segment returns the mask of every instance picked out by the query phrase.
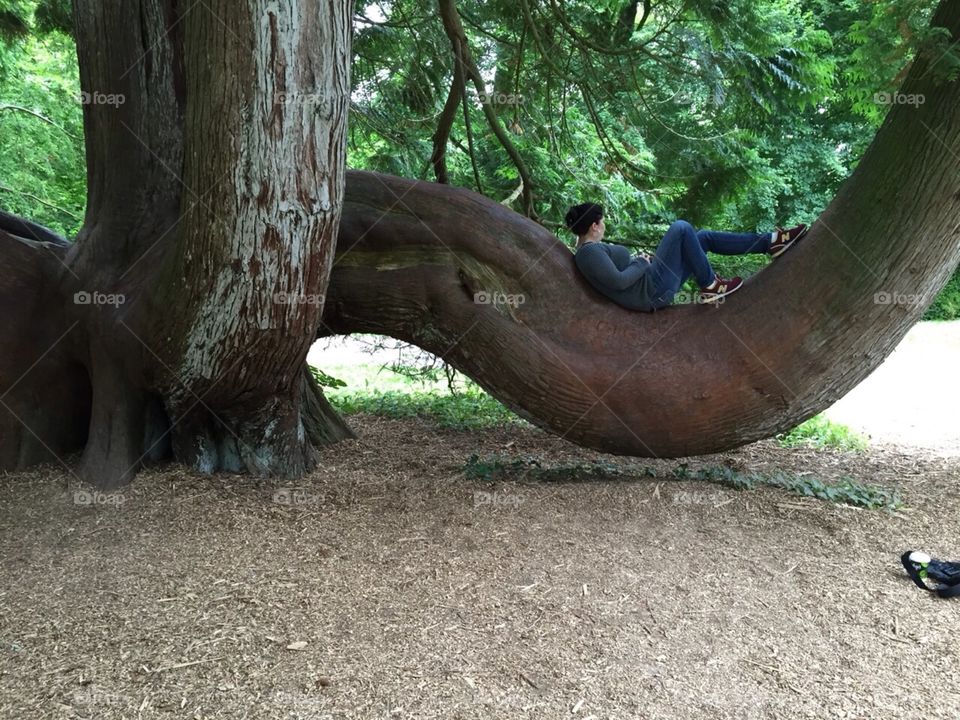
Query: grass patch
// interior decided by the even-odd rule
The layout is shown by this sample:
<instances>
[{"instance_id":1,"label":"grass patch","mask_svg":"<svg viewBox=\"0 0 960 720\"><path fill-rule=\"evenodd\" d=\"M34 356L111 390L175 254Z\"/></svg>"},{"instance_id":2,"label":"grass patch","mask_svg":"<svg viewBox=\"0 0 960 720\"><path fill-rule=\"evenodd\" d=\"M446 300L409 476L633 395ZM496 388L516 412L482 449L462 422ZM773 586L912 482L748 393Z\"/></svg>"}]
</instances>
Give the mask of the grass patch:
<instances>
[{"instance_id":1,"label":"grass patch","mask_svg":"<svg viewBox=\"0 0 960 720\"><path fill-rule=\"evenodd\" d=\"M446 429L470 430L527 423L469 379L460 377L454 383L441 368L408 368L398 365L386 367L374 363L349 366L332 365L329 372L311 366L312 373L322 387L332 406L343 415L362 413L397 419L416 417L427 419Z\"/></svg>"},{"instance_id":2,"label":"grass patch","mask_svg":"<svg viewBox=\"0 0 960 720\"><path fill-rule=\"evenodd\" d=\"M342 414L366 413L391 418L419 417L431 420L442 428L466 430L496 427L525 423L522 419L488 394L478 387L469 387L464 391L453 394L441 394L435 391L421 391L417 390L330 392L329 399L334 408Z\"/></svg>"},{"instance_id":3,"label":"grass patch","mask_svg":"<svg viewBox=\"0 0 960 720\"><path fill-rule=\"evenodd\" d=\"M364 367L358 377L353 377L347 382L314 367L312 371L336 410L345 415L363 413L392 418L418 417L434 421L442 428L466 430L499 427L526 422L472 381L465 381L461 390L451 393L448 387L443 386L439 378L432 384L388 373L377 378L379 387L374 387L368 374L372 370ZM862 452L868 448L868 439L844 425L830 421L821 413L786 433L776 436L783 447L808 446ZM383 389L383 380L389 380L395 387ZM341 377L343 368L337 368L336 375Z\"/></svg>"},{"instance_id":4,"label":"grass patch","mask_svg":"<svg viewBox=\"0 0 960 720\"><path fill-rule=\"evenodd\" d=\"M762 486L775 487L798 495L871 509L895 510L903 506L902 499L897 491L874 485L860 483L848 477L829 483L813 477L780 472L770 474L758 473L743 473L725 466L712 466L691 470L685 462L670 471L670 479L703 481L739 490L747 490ZM537 458L492 456L482 458L475 454L469 457L463 468L465 478L484 481L525 480L541 482L586 481L606 481L659 477L650 466L616 465L602 462L561 464L553 466L544 466Z\"/></svg>"},{"instance_id":5,"label":"grass patch","mask_svg":"<svg viewBox=\"0 0 960 720\"><path fill-rule=\"evenodd\" d=\"M819 448L831 448L861 452L866 450L868 446L868 441L866 437L852 430L848 426L830 421L823 414L819 414L799 425L788 432L777 436L778 443L783 447L811 446Z\"/></svg>"},{"instance_id":6,"label":"grass patch","mask_svg":"<svg viewBox=\"0 0 960 720\"><path fill-rule=\"evenodd\" d=\"M939 320L944 321L960 319L960 269L952 277L944 288L924 314L922 320Z\"/></svg>"}]
</instances>

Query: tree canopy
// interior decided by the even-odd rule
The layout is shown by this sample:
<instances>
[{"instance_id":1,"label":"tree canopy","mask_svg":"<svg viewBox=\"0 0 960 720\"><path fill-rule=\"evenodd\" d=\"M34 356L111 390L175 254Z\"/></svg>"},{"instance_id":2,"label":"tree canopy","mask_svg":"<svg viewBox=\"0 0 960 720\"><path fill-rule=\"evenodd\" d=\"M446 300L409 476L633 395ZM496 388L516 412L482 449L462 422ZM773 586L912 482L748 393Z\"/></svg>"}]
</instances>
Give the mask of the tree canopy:
<instances>
[{"instance_id":1,"label":"tree canopy","mask_svg":"<svg viewBox=\"0 0 960 720\"><path fill-rule=\"evenodd\" d=\"M684 217L699 225L756 228L809 219L825 206L879 127L912 59L923 50L941 56L936 71L955 74L960 62L942 32L928 30L935 1L878 2L803 0L665 2L536 0L486 2L464 0L447 6L456 15L482 88L469 77L460 79L466 95L451 115L445 161L447 180L523 209L520 169L491 127L496 124L523 164L534 195L534 213L554 228L568 205L588 197L604 203L614 221L612 238L652 246L670 219ZM70 235L79 227L84 201L81 107L68 1L1 0L0 9L0 170L4 206ZM350 116L349 163L353 167L434 180L433 141L461 63L435 1L401 0L391 3L358 3L354 24L353 99ZM484 93L493 111L491 122L483 113Z\"/></svg>"},{"instance_id":2,"label":"tree canopy","mask_svg":"<svg viewBox=\"0 0 960 720\"><path fill-rule=\"evenodd\" d=\"M536 215L554 229L569 205L587 198L604 203L611 218L611 239L652 248L670 220L681 216L699 225L750 229L807 220L823 209L879 127L914 56L924 50L940 56L935 70L949 75L960 65L943 32L928 30L934 0L884 1L769 0L762 2L576 2L549 0L450 3L483 86L454 75L462 60L446 30L436 2L403 0L391 3L359 3L354 20L353 85L348 158L351 167L435 180L434 139L441 123L450 124L443 162L446 180L523 209L520 168L491 127L494 122L527 173ZM78 229L83 214L84 180L81 110L69 1L0 0L0 199L7 210L30 217L70 236ZM482 95L490 101L491 117L484 117ZM456 103L458 82L467 95Z\"/></svg>"}]
</instances>

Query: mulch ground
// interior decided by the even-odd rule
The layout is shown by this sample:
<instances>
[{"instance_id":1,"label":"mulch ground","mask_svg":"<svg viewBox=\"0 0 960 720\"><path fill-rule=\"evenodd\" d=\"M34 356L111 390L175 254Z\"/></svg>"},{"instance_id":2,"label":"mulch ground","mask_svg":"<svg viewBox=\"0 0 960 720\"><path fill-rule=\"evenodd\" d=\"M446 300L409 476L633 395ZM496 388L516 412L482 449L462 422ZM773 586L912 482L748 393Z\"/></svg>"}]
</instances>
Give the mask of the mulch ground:
<instances>
[{"instance_id":1,"label":"mulch ground","mask_svg":"<svg viewBox=\"0 0 960 720\"><path fill-rule=\"evenodd\" d=\"M896 512L851 508L764 488L741 491L668 477L679 462L624 459L584 451L529 427L466 432L441 431L425 421L353 417L360 438L324 450L322 467L294 485L226 475L202 476L175 465L143 473L122 493L96 495L62 466L0 476L0 718L247 718L261 720L572 718L576 720L710 718L960 718L960 600L941 601L913 587L899 566L899 554L910 547L960 561L960 461L877 447L864 454L779 447L769 440L716 456L688 460L691 468L723 463L748 471L809 472L825 481L843 476L900 490L908 506ZM472 453L541 457L545 463L605 461L649 465L659 476L614 481L489 483L465 478L461 468Z\"/></svg>"}]
</instances>

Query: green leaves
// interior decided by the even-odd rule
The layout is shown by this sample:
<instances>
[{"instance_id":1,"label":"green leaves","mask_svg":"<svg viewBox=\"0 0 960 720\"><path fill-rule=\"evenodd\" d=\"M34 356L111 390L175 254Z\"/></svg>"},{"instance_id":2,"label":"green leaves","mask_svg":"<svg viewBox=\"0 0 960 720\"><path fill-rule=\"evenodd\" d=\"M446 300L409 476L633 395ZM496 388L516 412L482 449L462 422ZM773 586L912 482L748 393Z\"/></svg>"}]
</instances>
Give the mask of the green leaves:
<instances>
[{"instance_id":1,"label":"green leaves","mask_svg":"<svg viewBox=\"0 0 960 720\"><path fill-rule=\"evenodd\" d=\"M776 470L770 473L744 473L728 466L707 466L691 470L686 463L681 463L668 475L677 481L701 481L728 487L740 491L749 491L761 486L777 488L802 496L871 509L898 510L904 503L898 491L870 484L861 483L847 476L832 482L826 482L807 473L794 474ZM654 469L633 464L622 465L603 462L544 464L536 457L499 455L481 457L473 453L467 460L462 469L466 479L490 482L517 481L536 482L567 482L640 480L659 477Z\"/></svg>"},{"instance_id":2,"label":"green leaves","mask_svg":"<svg viewBox=\"0 0 960 720\"><path fill-rule=\"evenodd\" d=\"M0 40L4 40L8 42L18 38L25 37L29 32L29 26L20 8L18 8L16 3L5 3L0 6Z\"/></svg>"},{"instance_id":3,"label":"green leaves","mask_svg":"<svg viewBox=\"0 0 960 720\"><path fill-rule=\"evenodd\" d=\"M73 30L72 10L70 0L40 0L40 2L31 2L27 0L0 0L0 42L4 41L9 42L27 37L34 30L38 35L56 31L71 35Z\"/></svg>"},{"instance_id":4,"label":"green leaves","mask_svg":"<svg viewBox=\"0 0 960 720\"><path fill-rule=\"evenodd\" d=\"M6 59L9 70L6 77L0 76L0 205L7 211L27 217L69 237L76 233L82 220L86 197L82 118L75 50L71 39L57 32L48 36L27 36L6 53L0 44L0 64Z\"/></svg>"},{"instance_id":5,"label":"green leaves","mask_svg":"<svg viewBox=\"0 0 960 720\"><path fill-rule=\"evenodd\" d=\"M34 15L34 19L37 30L42 33L46 33L58 31L71 36L73 35L73 20L71 4L70 0L41 0L37 5Z\"/></svg>"},{"instance_id":6,"label":"green leaves","mask_svg":"<svg viewBox=\"0 0 960 720\"><path fill-rule=\"evenodd\" d=\"M851 45L844 74L847 82L846 98L852 102L853 110L869 121L872 127L878 127L889 108L875 101L876 93L893 92L899 88L910 64L921 49L930 50L943 36L941 31L929 29L930 18L937 4L935 0L908 0L904 1L879 0L868 5L869 14L863 14L850 24L849 41Z\"/></svg>"},{"instance_id":7,"label":"green leaves","mask_svg":"<svg viewBox=\"0 0 960 720\"><path fill-rule=\"evenodd\" d=\"M612 44L622 14L634 6L624 0L597 3L523 0L519 3L461 0L458 5L472 53L492 92L513 94L517 102L497 104L498 117L533 173L541 216L557 222L569 205L589 199L604 203L612 214L611 238L627 241L645 239L649 248L669 221L681 215L699 224L763 230L775 223L807 219L821 210L850 170L864 140L873 134L878 117L860 112L836 76L847 67L863 72L849 57L858 48L845 38L852 23L866 37L872 32L898 33L889 17L855 1L797 0L669 2L659 4L628 41ZM424 0L402 0L393 4L386 25L358 27L354 76L358 87L352 119L350 157L354 165L428 179L431 141L452 75L452 54L432 5ZM499 200L512 196L518 184L516 168L489 129L471 88L466 102L474 138L470 147L463 108L459 107L448 144L447 161L451 183L476 188L475 170L485 193Z\"/></svg>"}]
</instances>

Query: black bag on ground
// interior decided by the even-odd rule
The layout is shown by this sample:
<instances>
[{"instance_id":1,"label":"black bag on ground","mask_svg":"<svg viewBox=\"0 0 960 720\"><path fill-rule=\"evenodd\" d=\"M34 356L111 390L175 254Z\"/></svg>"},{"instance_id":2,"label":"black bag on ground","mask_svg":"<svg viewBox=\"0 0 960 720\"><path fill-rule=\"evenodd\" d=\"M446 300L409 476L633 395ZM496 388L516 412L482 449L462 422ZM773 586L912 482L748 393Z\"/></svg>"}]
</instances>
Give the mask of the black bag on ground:
<instances>
[{"instance_id":1,"label":"black bag on ground","mask_svg":"<svg viewBox=\"0 0 960 720\"><path fill-rule=\"evenodd\" d=\"M901 562L914 583L922 589L935 593L941 597L949 597L960 596L960 562L951 562L939 560L919 551L906 551L901 557ZM933 581L933 586L927 585L926 580Z\"/></svg>"}]
</instances>

